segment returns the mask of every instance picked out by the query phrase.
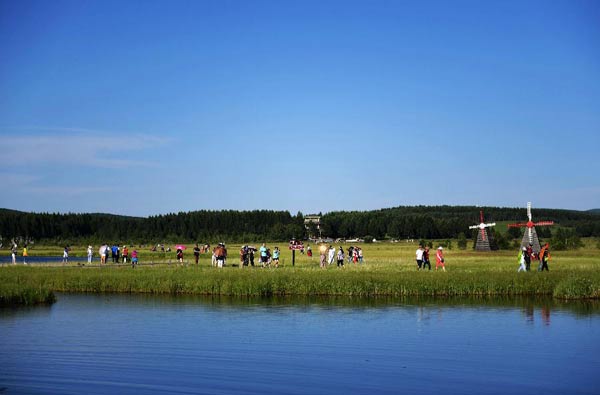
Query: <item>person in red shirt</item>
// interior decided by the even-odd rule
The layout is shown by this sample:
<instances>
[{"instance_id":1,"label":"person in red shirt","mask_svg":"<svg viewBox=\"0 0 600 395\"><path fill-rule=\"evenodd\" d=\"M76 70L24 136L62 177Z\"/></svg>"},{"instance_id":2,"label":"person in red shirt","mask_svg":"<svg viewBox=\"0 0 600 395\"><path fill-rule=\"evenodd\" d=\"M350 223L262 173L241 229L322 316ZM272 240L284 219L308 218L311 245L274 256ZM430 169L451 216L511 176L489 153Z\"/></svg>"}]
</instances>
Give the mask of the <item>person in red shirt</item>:
<instances>
[{"instance_id":1,"label":"person in red shirt","mask_svg":"<svg viewBox=\"0 0 600 395\"><path fill-rule=\"evenodd\" d=\"M443 254L443 249L440 245L440 247L438 247L436 255L436 271L440 265L441 266L444 272L445 270L445 262Z\"/></svg>"},{"instance_id":2,"label":"person in red shirt","mask_svg":"<svg viewBox=\"0 0 600 395\"><path fill-rule=\"evenodd\" d=\"M123 263L127 263L128 255L129 255L129 251L127 247L128 246L124 246L122 253Z\"/></svg>"}]
</instances>

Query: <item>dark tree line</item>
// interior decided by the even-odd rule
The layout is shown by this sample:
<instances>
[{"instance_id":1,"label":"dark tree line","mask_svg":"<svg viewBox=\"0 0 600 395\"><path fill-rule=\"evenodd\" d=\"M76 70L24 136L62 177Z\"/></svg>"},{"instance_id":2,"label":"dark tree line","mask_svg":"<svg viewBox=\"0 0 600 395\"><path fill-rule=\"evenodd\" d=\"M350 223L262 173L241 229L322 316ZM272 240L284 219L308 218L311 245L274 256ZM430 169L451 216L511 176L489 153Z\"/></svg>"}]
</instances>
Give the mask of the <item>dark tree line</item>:
<instances>
[{"instance_id":1,"label":"dark tree line","mask_svg":"<svg viewBox=\"0 0 600 395\"><path fill-rule=\"evenodd\" d=\"M133 240L142 242L195 240L200 241L213 241L221 239L228 241L254 241L263 239L274 240L288 240L293 237L304 238L303 214L299 212L295 217L286 211L257 210L253 211L200 211L173 213L145 218L121 216L106 214L73 214L27 213L10 210L0 210L0 235L8 242L12 237L21 236L37 240L76 240L83 239L100 242L128 241Z\"/></svg>"},{"instance_id":2,"label":"dark tree line","mask_svg":"<svg viewBox=\"0 0 600 395\"><path fill-rule=\"evenodd\" d=\"M205 210L153 216L145 218L103 214L86 214L30 213L0 209L0 234L6 241L18 236L31 238L35 240L87 240L101 242L126 241L146 242L159 241L181 241L185 240L243 242L262 240L285 241L293 237L300 238L306 237L302 213L293 215L286 211L255 210L251 211L211 211ZM322 235L335 238L363 237L367 235L379 239L387 238L438 239L457 238L459 234L472 235L467 227L479 223L479 210L483 209L486 222L503 221L526 222L526 212L525 208L511 208L460 206L412 206L369 211L333 212L324 214L321 219ZM553 220L564 227L571 227L580 237L600 236L600 216L587 212L551 209L534 209L534 220ZM550 231L540 227L537 232L550 237ZM512 236L517 237L520 232L517 228Z\"/></svg>"},{"instance_id":3,"label":"dark tree line","mask_svg":"<svg viewBox=\"0 0 600 395\"><path fill-rule=\"evenodd\" d=\"M516 222L527 222L526 208L475 207L471 206L407 206L372 211L332 212L324 215L321 221L324 234L334 238L343 237L354 237L369 235L379 239L387 237L402 239L433 239L456 238L461 232L471 236L468 226L480 223L479 211L484 210L485 222L507 221ZM565 227L573 228L580 237L600 236L600 216L592 213L572 210L544 209L533 209L533 220L551 220ZM541 237L550 237L551 233L550 228L540 227L537 230ZM516 228L510 234L517 238L522 231Z\"/></svg>"}]
</instances>

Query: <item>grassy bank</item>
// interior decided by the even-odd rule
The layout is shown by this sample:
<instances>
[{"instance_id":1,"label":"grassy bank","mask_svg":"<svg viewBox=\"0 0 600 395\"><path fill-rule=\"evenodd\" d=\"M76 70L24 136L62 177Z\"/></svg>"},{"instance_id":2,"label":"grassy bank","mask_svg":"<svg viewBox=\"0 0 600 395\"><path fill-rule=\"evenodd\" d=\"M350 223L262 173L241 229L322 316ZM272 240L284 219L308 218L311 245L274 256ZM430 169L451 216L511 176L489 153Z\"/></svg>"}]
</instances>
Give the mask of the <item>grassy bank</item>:
<instances>
[{"instance_id":1,"label":"grassy bank","mask_svg":"<svg viewBox=\"0 0 600 395\"><path fill-rule=\"evenodd\" d=\"M185 267L161 263L132 269L128 267L26 266L6 266L0 269L0 281L7 290L45 290L67 292L106 292L249 296L297 295L350 296L370 297L375 296L403 297L408 296L549 296L562 299L600 299L600 253L594 249L554 253L549 272L536 272L537 265L532 265L533 272L517 273L516 252L477 253L472 251L446 250L447 272L417 271L413 260L415 244L363 244L366 262L362 265L347 265L343 270L332 266L325 269L319 269L318 257L297 256L296 266L292 267L289 250L282 255L283 268L273 269L227 267L222 269L210 268L209 255L203 255L199 266L192 265ZM237 263L235 252L228 262ZM232 246L229 251L236 251L236 246ZM187 253L185 258L190 259L192 254Z\"/></svg>"},{"instance_id":2,"label":"grassy bank","mask_svg":"<svg viewBox=\"0 0 600 395\"><path fill-rule=\"evenodd\" d=\"M40 304L50 304L54 303L56 299L54 293L49 289L45 287L39 286L24 285L14 281L10 282L4 281L4 277L0 287L0 307L13 306L26 306Z\"/></svg>"}]
</instances>

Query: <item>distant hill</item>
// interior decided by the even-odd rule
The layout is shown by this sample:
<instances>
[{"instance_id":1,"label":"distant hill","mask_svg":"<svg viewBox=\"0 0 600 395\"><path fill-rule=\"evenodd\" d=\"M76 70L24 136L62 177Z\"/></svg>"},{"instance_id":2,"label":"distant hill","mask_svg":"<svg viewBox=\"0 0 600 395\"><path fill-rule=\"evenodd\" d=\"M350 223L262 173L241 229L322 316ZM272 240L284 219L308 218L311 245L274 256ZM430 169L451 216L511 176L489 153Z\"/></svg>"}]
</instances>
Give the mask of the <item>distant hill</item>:
<instances>
[{"instance_id":1,"label":"distant hill","mask_svg":"<svg viewBox=\"0 0 600 395\"><path fill-rule=\"evenodd\" d=\"M600 215L600 208L595 208L597 209L592 209L585 211L588 213L599 215Z\"/></svg>"}]
</instances>

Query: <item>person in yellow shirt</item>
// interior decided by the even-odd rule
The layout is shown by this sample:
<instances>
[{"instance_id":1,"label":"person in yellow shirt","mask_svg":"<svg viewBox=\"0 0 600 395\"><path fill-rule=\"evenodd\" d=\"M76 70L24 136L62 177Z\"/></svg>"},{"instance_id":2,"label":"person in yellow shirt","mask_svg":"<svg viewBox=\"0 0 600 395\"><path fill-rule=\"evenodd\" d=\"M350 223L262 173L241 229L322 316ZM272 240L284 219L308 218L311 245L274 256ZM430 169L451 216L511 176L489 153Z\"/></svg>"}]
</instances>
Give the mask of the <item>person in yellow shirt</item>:
<instances>
[{"instance_id":1,"label":"person in yellow shirt","mask_svg":"<svg viewBox=\"0 0 600 395\"><path fill-rule=\"evenodd\" d=\"M27 245L24 245L23 250L23 256L24 264L27 265L26 259L28 256Z\"/></svg>"}]
</instances>

